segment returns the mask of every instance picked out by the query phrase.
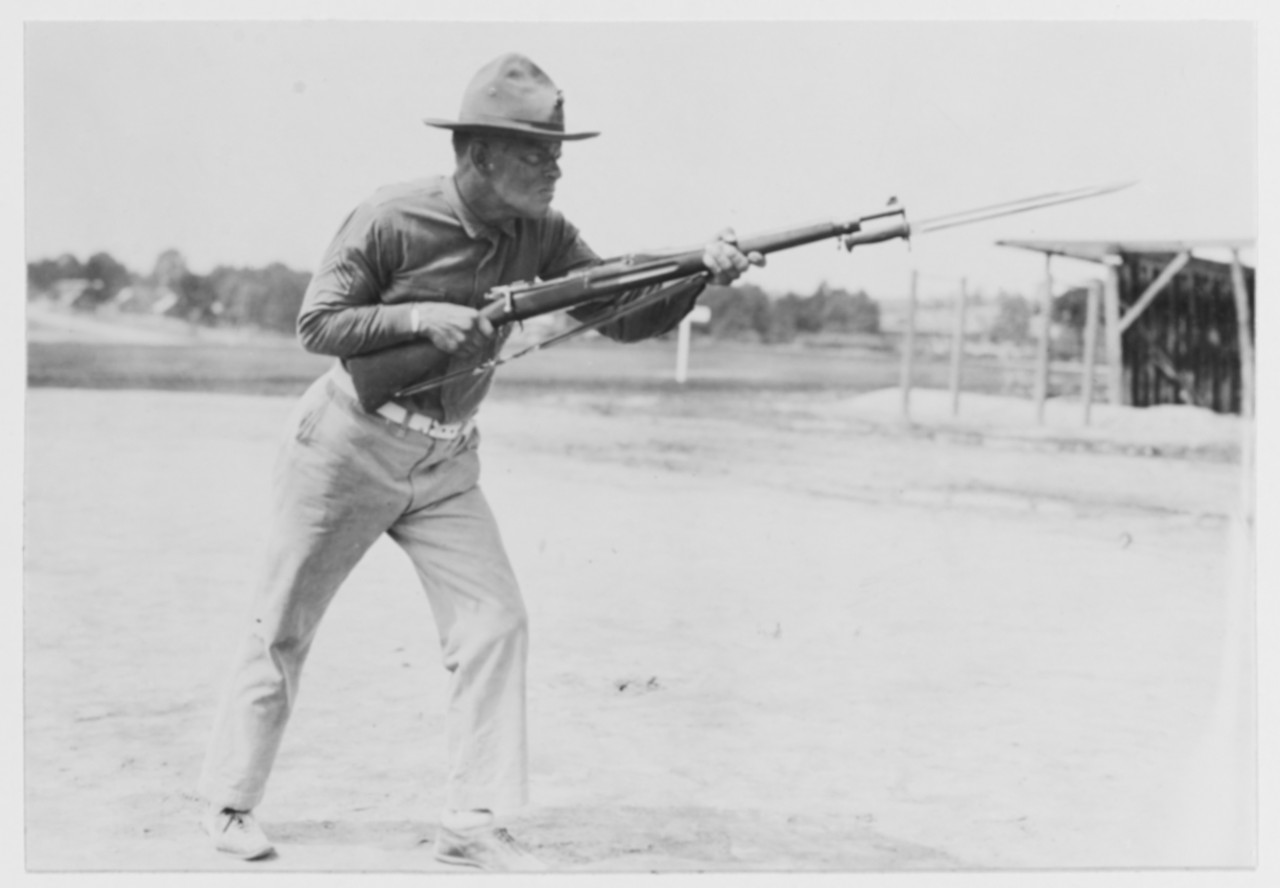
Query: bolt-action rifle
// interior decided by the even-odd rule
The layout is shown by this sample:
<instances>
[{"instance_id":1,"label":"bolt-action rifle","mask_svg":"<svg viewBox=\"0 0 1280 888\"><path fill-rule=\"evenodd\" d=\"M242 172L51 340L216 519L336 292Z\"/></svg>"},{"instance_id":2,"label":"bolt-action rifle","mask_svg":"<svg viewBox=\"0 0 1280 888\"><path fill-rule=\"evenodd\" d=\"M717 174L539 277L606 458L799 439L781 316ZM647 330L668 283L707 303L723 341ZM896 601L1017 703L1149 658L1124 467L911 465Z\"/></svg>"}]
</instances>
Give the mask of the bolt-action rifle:
<instances>
[{"instance_id":1,"label":"bolt-action rifle","mask_svg":"<svg viewBox=\"0 0 1280 888\"><path fill-rule=\"evenodd\" d=\"M709 273L703 263L702 248L677 253L625 256L561 278L531 283L521 282L495 288L486 295L490 301L481 311L495 327L631 291ZM346 359L346 366L363 409L372 412L390 400L435 387L449 362L449 355L425 339L378 350ZM829 222L738 240L741 252L766 254L838 236L845 248L908 236L910 230L903 209L895 204L879 212L842 222Z\"/></svg>"},{"instance_id":2,"label":"bolt-action rifle","mask_svg":"<svg viewBox=\"0 0 1280 888\"><path fill-rule=\"evenodd\" d=\"M496 327L639 289L709 273L704 264L702 248L680 252L624 256L557 279L538 282L521 282L497 287L486 294L490 302L480 311ZM1106 193L1126 186L1122 184L1059 192L937 217L912 225L907 222L905 210L893 200L883 210L843 221L826 222L737 240L740 251L763 255L835 237L841 247L851 250L854 246L877 243ZM424 339L350 357L344 360L362 407L372 413L390 400L434 388L451 379L483 373L502 362L496 359L446 375L450 355ZM577 333L645 306L663 295L660 290L570 332ZM564 338L564 334L525 350L530 351Z\"/></svg>"}]
</instances>

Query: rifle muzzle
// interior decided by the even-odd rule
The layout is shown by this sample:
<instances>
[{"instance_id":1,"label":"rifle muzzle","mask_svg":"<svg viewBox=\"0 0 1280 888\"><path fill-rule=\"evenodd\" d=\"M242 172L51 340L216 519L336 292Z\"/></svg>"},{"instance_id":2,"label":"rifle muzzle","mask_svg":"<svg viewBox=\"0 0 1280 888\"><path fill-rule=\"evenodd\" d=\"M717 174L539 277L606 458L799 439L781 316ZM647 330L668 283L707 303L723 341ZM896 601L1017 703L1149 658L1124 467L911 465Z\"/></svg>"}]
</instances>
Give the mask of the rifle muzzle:
<instances>
[{"instance_id":1,"label":"rifle muzzle","mask_svg":"<svg viewBox=\"0 0 1280 888\"><path fill-rule=\"evenodd\" d=\"M855 245L878 243L899 238L910 239L911 228L906 219L905 210L900 210L891 215L880 217L865 225L857 231L842 237L839 243L847 250L852 250Z\"/></svg>"}]
</instances>

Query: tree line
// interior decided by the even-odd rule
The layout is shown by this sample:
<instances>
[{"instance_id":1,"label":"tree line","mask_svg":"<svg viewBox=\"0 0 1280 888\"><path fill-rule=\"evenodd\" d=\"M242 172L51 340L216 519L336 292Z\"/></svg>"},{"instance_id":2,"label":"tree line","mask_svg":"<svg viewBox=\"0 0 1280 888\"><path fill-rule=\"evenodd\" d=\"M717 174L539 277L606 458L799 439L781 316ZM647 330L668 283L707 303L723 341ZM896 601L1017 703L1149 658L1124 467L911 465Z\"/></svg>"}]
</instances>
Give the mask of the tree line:
<instances>
[{"instance_id":1,"label":"tree line","mask_svg":"<svg viewBox=\"0 0 1280 888\"><path fill-rule=\"evenodd\" d=\"M134 272L105 252L95 253L82 262L72 254L27 263L28 295L60 298L75 310L96 311L108 306L123 312L162 314L205 325L254 327L291 334L311 275L276 262L261 268L218 266L205 276L191 271L180 251L165 250L146 275ZM775 298L756 285L739 283L733 286L709 286L699 301L711 309L711 321L700 333L719 339L741 339L770 343L786 343L811 334L881 334L881 306L863 290L850 291L822 283L810 294L787 293ZM1017 344L1030 343L1036 306L1020 295L1002 292L997 297L997 313L985 338ZM1083 291L1072 290L1054 300L1053 322L1072 331L1083 329Z\"/></svg>"},{"instance_id":2,"label":"tree line","mask_svg":"<svg viewBox=\"0 0 1280 888\"><path fill-rule=\"evenodd\" d=\"M712 310L708 331L713 338L748 339L771 343L791 342L802 334L827 333L858 333L875 334L880 332L880 307L864 290L851 292L822 283L811 295L801 295L789 292L774 299L757 285L709 286L698 301Z\"/></svg>"},{"instance_id":3,"label":"tree line","mask_svg":"<svg viewBox=\"0 0 1280 888\"><path fill-rule=\"evenodd\" d=\"M191 272L178 250L163 251L148 274L137 274L106 253L96 253L83 262L71 254L27 263L28 291L32 297L61 293L74 310L96 311L108 305L123 311L160 313L201 324L256 326L282 332L291 332L311 275L274 263L263 268L218 267L205 276ZM709 334L721 338L749 338L767 342L787 342L800 334L822 332L879 332L879 307L864 291L850 292L822 284L809 296L788 293L780 298L770 298L761 288L751 285L727 287L710 286L701 301L713 310Z\"/></svg>"},{"instance_id":4,"label":"tree line","mask_svg":"<svg viewBox=\"0 0 1280 888\"><path fill-rule=\"evenodd\" d=\"M262 268L219 266L206 275L192 273L180 251L168 250L160 254L149 274L135 273L106 253L96 253L83 262L68 253L54 259L43 259L27 264L28 295L32 298L39 296L61 298L74 310L96 311L109 307L125 312L160 314L204 325L255 327L280 332L291 333L311 275L275 262Z\"/></svg>"}]
</instances>

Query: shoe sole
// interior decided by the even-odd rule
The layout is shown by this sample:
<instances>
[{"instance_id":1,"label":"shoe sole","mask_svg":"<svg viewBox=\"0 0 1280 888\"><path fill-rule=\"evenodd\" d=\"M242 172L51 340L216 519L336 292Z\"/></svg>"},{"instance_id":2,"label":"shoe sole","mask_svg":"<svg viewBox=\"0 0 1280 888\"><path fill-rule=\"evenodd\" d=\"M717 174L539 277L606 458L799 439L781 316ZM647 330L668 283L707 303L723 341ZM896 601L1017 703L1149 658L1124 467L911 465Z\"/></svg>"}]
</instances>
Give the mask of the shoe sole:
<instances>
[{"instance_id":1,"label":"shoe sole","mask_svg":"<svg viewBox=\"0 0 1280 888\"><path fill-rule=\"evenodd\" d=\"M252 861L261 859L269 856L273 854L275 850L273 846L268 846L263 849L255 851L251 853L238 852L234 850L215 846L215 851L221 855L247 861Z\"/></svg>"},{"instance_id":2,"label":"shoe sole","mask_svg":"<svg viewBox=\"0 0 1280 888\"><path fill-rule=\"evenodd\" d=\"M274 853L274 848L262 852L249 855L241 855L228 852L223 852L228 855L247 862L256 861L271 857Z\"/></svg>"},{"instance_id":3,"label":"shoe sole","mask_svg":"<svg viewBox=\"0 0 1280 888\"><path fill-rule=\"evenodd\" d=\"M438 862L455 866L463 866L478 869L482 868L478 862L465 858L448 856L448 855L437 853L433 858Z\"/></svg>"},{"instance_id":4,"label":"shoe sole","mask_svg":"<svg viewBox=\"0 0 1280 888\"><path fill-rule=\"evenodd\" d=\"M220 855L246 861L252 861L261 859L272 855L275 851L274 846L269 844L264 847L251 853L238 852L232 849L223 847L214 842L213 850ZM201 828L212 841L213 837L207 827L201 824Z\"/></svg>"}]
</instances>

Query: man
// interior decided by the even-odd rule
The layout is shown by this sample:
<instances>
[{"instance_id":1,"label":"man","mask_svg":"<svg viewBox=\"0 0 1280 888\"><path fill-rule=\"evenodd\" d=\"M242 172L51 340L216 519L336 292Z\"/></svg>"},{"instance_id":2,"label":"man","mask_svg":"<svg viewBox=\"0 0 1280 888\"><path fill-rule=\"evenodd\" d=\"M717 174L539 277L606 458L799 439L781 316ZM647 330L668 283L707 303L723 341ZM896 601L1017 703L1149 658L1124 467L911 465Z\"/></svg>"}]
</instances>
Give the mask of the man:
<instances>
[{"instance_id":1,"label":"man","mask_svg":"<svg viewBox=\"0 0 1280 888\"><path fill-rule=\"evenodd\" d=\"M251 813L260 800L298 690L301 671L325 608L355 564L384 532L400 545L414 563L433 612L451 682L448 715L449 774L435 853L440 861L498 871L541 869L546 867L497 825L496 816L526 802L525 675L527 635L525 607L491 512L477 483L479 472L474 416L490 385L492 372L461 379L366 413L359 406L341 360L304 395L275 468L268 556L247 632L216 722L199 787L210 806L203 823L217 850L251 860L272 854L272 847ZM496 354L504 338L479 311L490 288L515 281L554 278L600 261L569 222L552 208L562 143L599 134L565 132L562 94L530 59L510 53L483 67L467 88L458 121L425 121L454 132L455 174L384 188L356 209L343 223L308 288L297 324L305 348L342 359L424 337L450 356L449 370L472 366ZM708 276L670 284L668 297L600 328L610 337L629 342L669 331L691 309ZM741 254L728 232L707 246L703 259L712 280L726 284L763 258ZM644 295L643 290L574 311L587 320Z\"/></svg>"}]
</instances>

